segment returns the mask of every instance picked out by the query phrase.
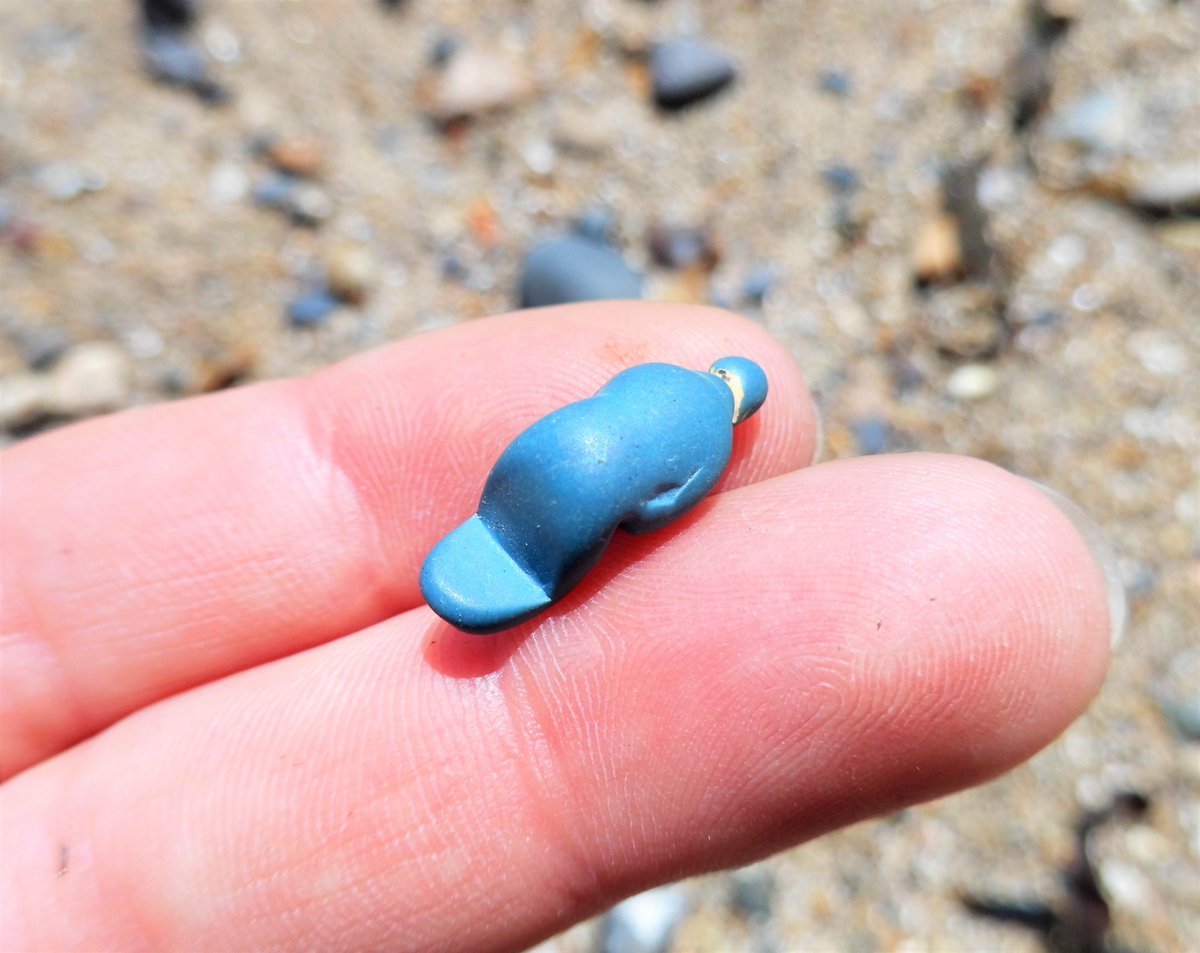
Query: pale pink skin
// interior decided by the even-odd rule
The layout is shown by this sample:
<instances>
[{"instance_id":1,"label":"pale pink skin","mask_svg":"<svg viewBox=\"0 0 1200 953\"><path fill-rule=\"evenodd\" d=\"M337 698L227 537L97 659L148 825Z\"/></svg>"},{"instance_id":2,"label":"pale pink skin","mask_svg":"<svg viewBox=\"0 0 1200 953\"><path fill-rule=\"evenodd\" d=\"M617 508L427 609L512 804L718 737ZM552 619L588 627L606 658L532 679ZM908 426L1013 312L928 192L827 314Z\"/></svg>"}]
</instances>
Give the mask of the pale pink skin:
<instances>
[{"instance_id":1,"label":"pale pink skin","mask_svg":"<svg viewBox=\"0 0 1200 953\"><path fill-rule=\"evenodd\" d=\"M756 325L714 310L627 303L571 307L480 321L385 347L304 380L271 383L82 423L7 450L0 471L0 725L1 949L264 949L517 950L635 891L688 873L746 862L849 822L981 782L1032 755L1080 713L1103 680L1110 632L1102 579L1083 542L1056 508L1022 480L975 460L920 453L813 466L817 416L791 357ZM590 394L627 365L661 360L701 369L723 354L746 355L766 368L772 391L761 412L737 430L734 460L716 493L685 520L649 538L619 538L595 572L560 607L513 632L485 639L457 634L420 603L418 568L432 544L473 510L490 465L515 434L555 407Z\"/></svg>"}]
</instances>

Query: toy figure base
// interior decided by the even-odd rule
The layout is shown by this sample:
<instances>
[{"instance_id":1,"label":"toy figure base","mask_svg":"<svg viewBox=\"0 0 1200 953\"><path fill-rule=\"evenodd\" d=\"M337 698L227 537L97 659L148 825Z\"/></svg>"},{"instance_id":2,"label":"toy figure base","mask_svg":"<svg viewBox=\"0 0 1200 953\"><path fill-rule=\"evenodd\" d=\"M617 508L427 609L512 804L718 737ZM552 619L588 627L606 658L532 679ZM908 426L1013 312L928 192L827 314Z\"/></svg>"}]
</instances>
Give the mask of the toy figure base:
<instances>
[{"instance_id":1,"label":"toy figure base","mask_svg":"<svg viewBox=\"0 0 1200 953\"><path fill-rule=\"evenodd\" d=\"M420 586L427 601L437 614L463 632L482 635L494 633L511 627L537 614L551 603L551 598L509 555L478 516L474 516L452 532L435 547L422 568Z\"/></svg>"}]
</instances>

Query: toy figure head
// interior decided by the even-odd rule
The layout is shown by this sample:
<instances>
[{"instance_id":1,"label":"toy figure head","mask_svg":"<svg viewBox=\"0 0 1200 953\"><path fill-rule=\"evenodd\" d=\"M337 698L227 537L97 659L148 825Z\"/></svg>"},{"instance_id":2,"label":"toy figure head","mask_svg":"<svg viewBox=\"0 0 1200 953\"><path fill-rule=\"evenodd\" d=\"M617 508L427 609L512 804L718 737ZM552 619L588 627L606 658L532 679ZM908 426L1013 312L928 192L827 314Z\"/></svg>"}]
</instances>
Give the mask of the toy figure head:
<instances>
[{"instance_id":1,"label":"toy figure head","mask_svg":"<svg viewBox=\"0 0 1200 953\"><path fill-rule=\"evenodd\" d=\"M729 387L732 392L734 400L733 423L738 424L750 417L761 407L767 395L768 385L766 376L761 367L753 361L739 357L727 357L714 362L708 372L721 378Z\"/></svg>"}]
</instances>

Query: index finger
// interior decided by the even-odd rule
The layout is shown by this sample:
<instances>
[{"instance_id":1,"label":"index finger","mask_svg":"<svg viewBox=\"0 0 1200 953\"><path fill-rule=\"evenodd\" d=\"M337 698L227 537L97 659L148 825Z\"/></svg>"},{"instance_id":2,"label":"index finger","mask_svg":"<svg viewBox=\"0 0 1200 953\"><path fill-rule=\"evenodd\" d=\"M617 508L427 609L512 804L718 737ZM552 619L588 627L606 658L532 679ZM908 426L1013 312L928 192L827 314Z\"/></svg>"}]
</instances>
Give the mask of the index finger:
<instances>
[{"instance_id":1,"label":"index finger","mask_svg":"<svg viewBox=\"0 0 1200 953\"><path fill-rule=\"evenodd\" d=\"M551 309L477 322L414 339L353 359L306 380L277 382L90 422L19 445L4 456L3 551L15 555L0 566L1 714L8 728L0 748L0 776L8 776L168 694L349 633L421 603L417 582L421 561L437 539L474 509L486 470L511 438L549 410L591 394L619 369L655 359L703 369L726 354L742 354L762 364L771 380L771 398L756 417L738 429L733 458L722 486L744 485L804 466L814 455L816 416L806 389L789 355L758 326L723 312L677 306L622 303Z\"/></svg>"}]
</instances>

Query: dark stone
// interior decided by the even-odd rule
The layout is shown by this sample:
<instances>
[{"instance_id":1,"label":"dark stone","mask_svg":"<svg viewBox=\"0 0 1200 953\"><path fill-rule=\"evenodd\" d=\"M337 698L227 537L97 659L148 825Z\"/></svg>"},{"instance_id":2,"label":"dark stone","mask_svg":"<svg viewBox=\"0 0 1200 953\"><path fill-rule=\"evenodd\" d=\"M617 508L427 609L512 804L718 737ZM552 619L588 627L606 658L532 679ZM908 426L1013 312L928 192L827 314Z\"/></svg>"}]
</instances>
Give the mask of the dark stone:
<instances>
[{"instance_id":1,"label":"dark stone","mask_svg":"<svg viewBox=\"0 0 1200 953\"><path fill-rule=\"evenodd\" d=\"M226 101L228 93L210 77L204 56L180 29L152 27L144 31L141 38L141 47L146 68L150 75L162 82L190 90L204 101L214 105Z\"/></svg>"},{"instance_id":2,"label":"dark stone","mask_svg":"<svg viewBox=\"0 0 1200 953\"><path fill-rule=\"evenodd\" d=\"M284 210L288 209L299 183L294 177L283 174L274 174L258 182L253 191L253 197L256 203L264 207Z\"/></svg>"},{"instance_id":3,"label":"dark stone","mask_svg":"<svg viewBox=\"0 0 1200 953\"><path fill-rule=\"evenodd\" d=\"M966 910L974 915L1023 927L1039 935L1046 949L1055 953L1110 953L1120 948L1113 941L1113 912L1100 886L1099 875L1092 861L1090 851L1092 837L1098 829L1116 822L1126 823L1141 821L1151 807L1149 798L1140 791L1124 791L1116 794L1108 805L1098 810L1085 812L1075 825L1075 855L1059 873L1067 896L1048 902L1036 897L1002 898L966 892L960 895L960 901Z\"/></svg>"},{"instance_id":4,"label":"dark stone","mask_svg":"<svg viewBox=\"0 0 1200 953\"><path fill-rule=\"evenodd\" d=\"M861 181L859 175L853 168L840 164L836 164L825 167L822 172L822 177L827 187L836 194L845 196L852 195L861 187Z\"/></svg>"},{"instance_id":5,"label":"dark stone","mask_svg":"<svg viewBox=\"0 0 1200 953\"><path fill-rule=\"evenodd\" d=\"M282 173L274 173L258 182L253 191L254 202L263 207L275 209L288 215L294 224L315 228L328 218L332 211L332 201L324 190L310 182L305 182L294 176Z\"/></svg>"},{"instance_id":6,"label":"dark stone","mask_svg":"<svg viewBox=\"0 0 1200 953\"><path fill-rule=\"evenodd\" d=\"M652 76L655 102L665 110L678 110L712 96L733 82L737 73L735 64L725 54L703 42L687 39L667 41L655 47L650 56L649 64Z\"/></svg>"},{"instance_id":7,"label":"dark stone","mask_svg":"<svg viewBox=\"0 0 1200 953\"><path fill-rule=\"evenodd\" d=\"M333 211L332 201L326 192L312 183L302 182L298 186L287 209L293 222L298 225L314 228L329 218Z\"/></svg>"},{"instance_id":8,"label":"dark stone","mask_svg":"<svg viewBox=\"0 0 1200 953\"><path fill-rule=\"evenodd\" d=\"M140 0L141 13L143 22L149 28L163 28L184 29L191 26L197 18L197 10L194 0Z\"/></svg>"},{"instance_id":9,"label":"dark stone","mask_svg":"<svg viewBox=\"0 0 1200 953\"><path fill-rule=\"evenodd\" d=\"M436 38L429 52L429 60L431 65L438 68L444 67L453 57L461 47L462 43L461 39L458 35L450 33L443 33Z\"/></svg>"},{"instance_id":10,"label":"dark stone","mask_svg":"<svg viewBox=\"0 0 1200 953\"><path fill-rule=\"evenodd\" d=\"M71 340L64 330L51 328L32 330L21 336L20 343L22 354L27 365L33 370L44 371L52 367L71 346Z\"/></svg>"},{"instance_id":11,"label":"dark stone","mask_svg":"<svg viewBox=\"0 0 1200 953\"><path fill-rule=\"evenodd\" d=\"M1034 42L1049 46L1059 43L1074 23L1074 18L1048 8L1043 0L1033 0L1029 7L1028 16L1030 39Z\"/></svg>"},{"instance_id":12,"label":"dark stone","mask_svg":"<svg viewBox=\"0 0 1200 953\"><path fill-rule=\"evenodd\" d=\"M851 246L862 240L866 230L866 221L849 197L839 196L834 203L832 225L844 245Z\"/></svg>"},{"instance_id":13,"label":"dark stone","mask_svg":"<svg viewBox=\"0 0 1200 953\"><path fill-rule=\"evenodd\" d=\"M918 366L906 357L892 354L888 358L888 363L891 374L894 391L897 396L903 396L918 390L926 385L926 376Z\"/></svg>"},{"instance_id":14,"label":"dark stone","mask_svg":"<svg viewBox=\"0 0 1200 953\"><path fill-rule=\"evenodd\" d=\"M884 452L888 447L891 437L890 427L887 421L876 417L858 419L851 425L861 455L874 455Z\"/></svg>"},{"instance_id":15,"label":"dark stone","mask_svg":"<svg viewBox=\"0 0 1200 953\"><path fill-rule=\"evenodd\" d=\"M824 70L819 77L819 86L821 90L834 96L845 98L849 96L852 90L852 81L848 74L839 70Z\"/></svg>"},{"instance_id":16,"label":"dark stone","mask_svg":"<svg viewBox=\"0 0 1200 953\"><path fill-rule=\"evenodd\" d=\"M1133 599L1144 599L1148 597L1158 588L1160 580L1158 570L1152 564L1127 557L1122 560L1121 579L1128 595Z\"/></svg>"},{"instance_id":17,"label":"dark stone","mask_svg":"<svg viewBox=\"0 0 1200 953\"><path fill-rule=\"evenodd\" d=\"M322 287L305 292L288 304L287 313L289 321L293 326L302 327L316 326L324 322L338 305L338 300L329 289Z\"/></svg>"},{"instance_id":18,"label":"dark stone","mask_svg":"<svg viewBox=\"0 0 1200 953\"><path fill-rule=\"evenodd\" d=\"M715 267L719 256L706 229L699 227L656 224L649 229L648 244L654 261L661 266L673 269L684 269L697 264L709 269Z\"/></svg>"},{"instance_id":19,"label":"dark stone","mask_svg":"<svg viewBox=\"0 0 1200 953\"><path fill-rule=\"evenodd\" d=\"M748 301L758 307L762 306L774 283L776 277L773 269L767 265L754 270L745 280L742 287L742 293Z\"/></svg>"},{"instance_id":20,"label":"dark stone","mask_svg":"<svg viewBox=\"0 0 1200 953\"><path fill-rule=\"evenodd\" d=\"M539 243L529 252L524 262L520 282L520 303L522 307L538 307L593 300L641 299L643 292L643 280L612 247L576 234L571 234Z\"/></svg>"},{"instance_id":21,"label":"dark stone","mask_svg":"<svg viewBox=\"0 0 1200 953\"><path fill-rule=\"evenodd\" d=\"M770 870L762 867L738 870L731 875L732 885L730 905L734 912L748 920L763 922L769 921L773 913L776 889L774 873Z\"/></svg>"},{"instance_id":22,"label":"dark stone","mask_svg":"<svg viewBox=\"0 0 1200 953\"><path fill-rule=\"evenodd\" d=\"M164 394L174 397L182 396L189 393L191 375L181 367L173 367L165 370L157 377L158 387Z\"/></svg>"},{"instance_id":23,"label":"dark stone","mask_svg":"<svg viewBox=\"0 0 1200 953\"><path fill-rule=\"evenodd\" d=\"M1134 175L1129 185L1126 198L1129 204L1153 218L1195 216L1200 215L1200 159L1194 158L1180 162L1164 164L1148 167Z\"/></svg>"},{"instance_id":24,"label":"dark stone","mask_svg":"<svg viewBox=\"0 0 1200 953\"><path fill-rule=\"evenodd\" d=\"M1025 41L1011 68L1012 104L1012 126L1015 132L1023 132L1031 127L1044 111L1052 95L1054 82L1054 53L1073 24L1073 20L1049 10L1043 0L1031 0L1027 12L1027 32Z\"/></svg>"},{"instance_id":25,"label":"dark stone","mask_svg":"<svg viewBox=\"0 0 1200 953\"><path fill-rule=\"evenodd\" d=\"M995 277L996 253L989 236L989 214L978 200L978 187L979 179L986 167L986 159L975 159L950 166L942 175L945 211L954 216L959 226L958 233L962 254L962 266L964 277L970 280L985 281Z\"/></svg>"},{"instance_id":26,"label":"dark stone","mask_svg":"<svg viewBox=\"0 0 1200 953\"><path fill-rule=\"evenodd\" d=\"M444 279L456 282L465 282L469 275L469 269L457 253L452 250L444 253L440 258L441 274Z\"/></svg>"},{"instance_id":27,"label":"dark stone","mask_svg":"<svg viewBox=\"0 0 1200 953\"><path fill-rule=\"evenodd\" d=\"M1159 709L1179 737L1190 742L1200 742L1200 695L1195 695L1189 698L1181 698L1160 694L1156 698Z\"/></svg>"}]
</instances>

